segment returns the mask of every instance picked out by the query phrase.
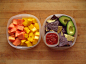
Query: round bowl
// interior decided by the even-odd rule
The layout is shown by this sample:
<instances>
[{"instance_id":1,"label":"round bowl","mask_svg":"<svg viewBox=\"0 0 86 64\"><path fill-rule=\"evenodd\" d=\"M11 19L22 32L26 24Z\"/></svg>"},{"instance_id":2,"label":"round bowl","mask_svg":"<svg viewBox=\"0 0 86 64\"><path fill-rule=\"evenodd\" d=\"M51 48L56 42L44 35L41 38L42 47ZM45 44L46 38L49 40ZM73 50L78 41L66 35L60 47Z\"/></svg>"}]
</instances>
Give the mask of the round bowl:
<instances>
[{"instance_id":1,"label":"round bowl","mask_svg":"<svg viewBox=\"0 0 86 64\"><path fill-rule=\"evenodd\" d=\"M58 45L59 43L59 37L58 33L54 32L55 31L51 31L47 33L46 34L44 37L44 41L45 41L44 43L49 47L54 47ZM46 43L46 35L49 34L49 33L53 33L57 34L58 38L58 40L57 44L51 45L50 45Z\"/></svg>"},{"instance_id":2,"label":"round bowl","mask_svg":"<svg viewBox=\"0 0 86 64\"><path fill-rule=\"evenodd\" d=\"M52 49L58 50L62 50L67 49L71 47L75 44L77 36L77 28L75 20L70 16L63 14L53 14L58 17L58 18L63 15L66 16L70 17L72 20L75 26L76 30L76 32L74 36L75 38L72 45L71 46L63 47L57 47L59 46L55 47L52 47ZM42 32L42 37L45 43L44 35L45 37L45 30L44 32L45 28L45 25L47 20L52 19L50 18L54 15L51 15L47 17L44 22L42 27L42 31L41 34Z\"/></svg>"},{"instance_id":3,"label":"round bowl","mask_svg":"<svg viewBox=\"0 0 86 64\"><path fill-rule=\"evenodd\" d=\"M33 15L29 14L21 14L13 16L8 20L6 31L7 39L9 44L13 47L17 49L26 50L24 49L29 49L33 48L38 45L41 39L41 25L39 19ZM39 25L39 30L40 34L39 39L36 45L30 47L24 46L16 46L11 43L8 38L9 36L8 31L8 27L14 18L15 19L19 19L26 18L27 17L32 17L36 19Z\"/></svg>"}]
</instances>

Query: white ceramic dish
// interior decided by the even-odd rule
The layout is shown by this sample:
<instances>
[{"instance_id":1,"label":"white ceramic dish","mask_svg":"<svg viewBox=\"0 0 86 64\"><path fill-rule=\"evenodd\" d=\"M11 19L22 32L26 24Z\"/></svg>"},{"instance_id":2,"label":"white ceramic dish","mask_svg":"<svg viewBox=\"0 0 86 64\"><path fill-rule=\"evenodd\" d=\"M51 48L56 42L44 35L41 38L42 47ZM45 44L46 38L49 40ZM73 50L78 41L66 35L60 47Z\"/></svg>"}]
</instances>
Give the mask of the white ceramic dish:
<instances>
[{"instance_id":1,"label":"white ceramic dish","mask_svg":"<svg viewBox=\"0 0 86 64\"><path fill-rule=\"evenodd\" d=\"M49 47L54 47L58 45L59 43L59 37L58 33L54 32L55 31L51 31L47 33L46 34L44 37L44 43ZM53 45L50 45L46 43L46 35L50 33L54 33L57 34L58 38L58 40L57 44Z\"/></svg>"},{"instance_id":2,"label":"white ceramic dish","mask_svg":"<svg viewBox=\"0 0 86 64\"><path fill-rule=\"evenodd\" d=\"M63 15L67 16L71 18L74 24L76 29L75 38L72 45L67 47L52 47L52 49L61 50L66 49L71 47L75 44L77 36L77 28L75 20L70 16L63 14L53 14L58 17L58 18ZM46 18L42 27L42 37L45 43L44 37L45 35L45 30L44 32L45 28L45 24L47 20L52 19L50 18L54 15L50 15L50 16Z\"/></svg>"},{"instance_id":3,"label":"white ceramic dish","mask_svg":"<svg viewBox=\"0 0 86 64\"><path fill-rule=\"evenodd\" d=\"M34 47L37 46L41 39L41 26L40 22L37 17L33 16L35 15L27 14L21 14L13 16L8 20L6 31L8 43L13 47L17 49L23 49L21 50L30 49ZM21 19L26 17L32 17L36 19L39 25L40 36L37 44L33 46L29 47L25 46L16 46L11 43L8 38L9 34L8 33L8 27L14 18L15 19Z\"/></svg>"}]
</instances>

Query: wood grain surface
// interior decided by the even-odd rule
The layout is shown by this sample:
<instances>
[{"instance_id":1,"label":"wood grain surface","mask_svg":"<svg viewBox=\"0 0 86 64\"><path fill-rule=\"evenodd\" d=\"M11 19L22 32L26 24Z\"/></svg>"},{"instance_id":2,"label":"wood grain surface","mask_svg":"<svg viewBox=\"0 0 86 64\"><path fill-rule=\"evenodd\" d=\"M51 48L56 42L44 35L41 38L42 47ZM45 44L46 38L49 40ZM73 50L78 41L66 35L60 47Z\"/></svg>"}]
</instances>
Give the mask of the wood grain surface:
<instances>
[{"instance_id":1,"label":"wood grain surface","mask_svg":"<svg viewBox=\"0 0 86 64\"><path fill-rule=\"evenodd\" d=\"M86 64L86 0L0 0L0 64ZM18 14L31 14L37 16L40 21L42 27L44 21L49 15L56 14L65 14L70 16L74 18L76 22L78 31L78 34L76 42L74 46L68 49L60 51L56 51L49 48L45 45L42 39L41 40L39 44L34 48L29 50L18 50L13 48L8 44L6 36L6 29L7 23L10 17L15 16L13 15L17 15Z\"/></svg>"}]
</instances>

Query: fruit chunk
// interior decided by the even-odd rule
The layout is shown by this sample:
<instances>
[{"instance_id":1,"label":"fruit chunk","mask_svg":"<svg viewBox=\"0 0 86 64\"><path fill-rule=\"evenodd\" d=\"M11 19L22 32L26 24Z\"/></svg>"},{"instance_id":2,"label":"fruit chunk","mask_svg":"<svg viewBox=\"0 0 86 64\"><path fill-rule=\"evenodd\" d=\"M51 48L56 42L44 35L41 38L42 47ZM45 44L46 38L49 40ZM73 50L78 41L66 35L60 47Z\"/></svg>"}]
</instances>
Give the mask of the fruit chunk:
<instances>
[{"instance_id":1,"label":"fruit chunk","mask_svg":"<svg viewBox=\"0 0 86 64\"><path fill-rule=\"evenodd\" d=\"M39 38L39 36L35 36L34 39L38 40Z\"/></svg>"},{"instance_id":2,"label":"fruit chunk","mask_svg":"<svg viewBox=\"0 0 86 64\"><path fill-rule=\"evenodd\" d=\"M59 19L60 22L65 26L66 26L67 22L71 20L71 18L67 16L61 16Z\"/></svg>"},{"instance_id":3,"label":"fruit chunk","mask_svg":"<svg viewBox=\"0 0 86 64\"><path fill-rule=\"evenodd\" d=\"M33 32L35 32L37 29L35 27L30 30Z\"/></svg>"},{"instance_id":4,"label":"fruit chunk","mask_svg":"<svg viewBox=\"0 0 86 64\"><path fill-rule=\"evenodd\" d=\"M15 46L20 45L21 42L19 38L16 38L14 42L13 43Z\"/></svg>"},{"instance_id":5,"label":"fruit chunk","mask_svg":"<svg viewBox=\"0 0 86 64\"><path fill-rule=\"evenodd\" d=\"M10 32L14 32L15 33L17 29L16 28L15 26L14 28L12 28Z\"/></svg>"},{"instance_id":6,"label":"fruit chunk","mask_svg":"<svg viewBox=\"0 0 86 64\"><path fill-rule=\"evenodd\" d=\"M21 45L25 45L25 41L27 40L21 40Z\"/></svg>"},{"instance_id":7,"label":"fruit chunk","mask_svg":"<svg viewBox=\"0 0 86 64\"><path fill-rule=\"evenodd\" d=\"M33 45L37 44L38 41L37 40L33 40L32 44L33 42Z\"/></svg>"},{"instance_id":8,"label":"fruit chunk","mask_svg":"<svg viewBox=\"0 0 86 64\"><path fill-rule=\"evenodd\" d=\"M29 27L30 30L34 28L34 27L32 23Z\"/></svg>"},{"instance_id":9,"label":"fruit chunk","mask_svg":"<svg viewBox=\"0 0 86 64\"><path fill-rule=\"evenodd\" d=\"M24 27L25 26L21 26L19 25L18 24L17 29L23 31Z\"/></svg>"},{"instance_id":10,"label":"fruit chunk","mask_svg":"<svg viewBox=\"0 0 86 64\"><path fill-rule=\"evenodd\" d=\"M24 30L26 33L29 33L30 31L28 27L25 27Z\"/></svg>"},{"instance_id":11,"label":"fruit chunk","mask_svg":"<svg viewBox=\"0 0 86 64\"><path fill-rule=\"evenodd\" d=\"M17 30L15 34L15 37L19 37L18 36L20 33L21 32Z\"/></svg>"},{"instance_id":12,"label":"fruit chunk","mask_svg":"<svg viewBox=\"0 0 86 64\"><path fill-rule=\"evenodd\" d=\"M37 28L35 29L39 29L39 25L40 24L36 23L33 25Z\"/></svg>"},{"instance_id":13,"label":"fruit chunk","mask_svg":"<svg viewBox=\"0 0 86 64\"><path fill-rule=\"evenodd\" d=\"M18 36L19 39L24 39L25 37L24 36L25 32L21 32Z\"/></svg>"},{"instance_id":14,"label":"fruit chunk","mask_svg":"<svg viewBox=\"0 0 86 64\"><path fill-rule=\"evenodd\" d=\"M19 25L23 25L21 24L25 21L22 19L18 19L17 24Z\"/></svg>"},{"instance_id":15,"label":"fruit chunk","mask_svg":"<svg viewBox=\"0 0 86 64\"><path fill-rule=\"evenodd\" d=\"M9 36L9 41L14 42L15 41L15 37L11 36Z\"/></svg>"},{"instance_id":16,"label":"fruit chunk","mask_svg":"<svg viewBox=\"0 0 86 64\"><path fill-rule=\"evenodd\" d=\"M39 32L35 32L35 36L39 36L41 34Z\"/></svg>"},{"instance_id":17,"label":"fruit chunk","mask_svg":"<svg viewBox=\"0 0 86 64\"><path fill-rule=\"evenodd\" d=\"M15 25L19 24L17 22L18 20L17 19L13 19L13 24Z\"/></svg>"},{"instance_id":18,"label":"fruit chunk","mask_svg":"<svg viewBox=\"0 0 86 64\"><path fill-rule=\"evenodd\" d=\"M25 33L25 38L28 38L28 34Z\"/></svg>"},{"instance_id":19,"label":"fruit chunk","mask_svg":"<svg viewBox=\"0 0 86 64\"><path fill-rule=\"evenodd\" d=\"M14 28L14 27L13 23L11 23L8 28L9 29Z\"/></svg>"},{"instance_id":20,"label":"fruit chunk","mask_svg":"<svg viewBox=\"0 0 86 64\"><path fill-rule=\"evenodd\" d=\"M26 46L29 47L33 45L29 42L31 41L29 41L24 42L28 45Z\"/></svg>"},{"instance_id":21,"label":"fruit chunk","mask_svg":"<svg viewBox=\"0 0 86 64\"><path fill-rule=\"evenodd\" d=\"M67 25L67 32L68 34L73 36L74 35L76 30L73 22L71 21L69 21Z\"/></svg>"}]
</instances>

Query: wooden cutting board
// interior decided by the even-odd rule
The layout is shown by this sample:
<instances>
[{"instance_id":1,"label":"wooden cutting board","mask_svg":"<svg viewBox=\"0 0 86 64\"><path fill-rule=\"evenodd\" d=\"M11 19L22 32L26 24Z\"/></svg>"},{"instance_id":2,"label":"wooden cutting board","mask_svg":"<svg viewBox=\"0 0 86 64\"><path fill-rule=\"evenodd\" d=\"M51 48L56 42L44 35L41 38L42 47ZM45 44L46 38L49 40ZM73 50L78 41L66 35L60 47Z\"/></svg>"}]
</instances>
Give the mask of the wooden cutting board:
<instances>
[{"instance_id":1,"label":"wooden cutting board","mask_svg":"<svg viewBox=\"0 0 86 64\"><path fill-rule=\"evenodd\" d=\"M28 0L0 0L0 64L86 64L86 0L30 0L32 1ZM37 16L40 21L42 27L44 21L49 15L56 14L65 14L70 16L74 18L76 22L78 31L78 34L76 42L74 46L68 49L60 51L56 51L49 48L45 45L42 39L41 40L39 44L35 48L28 50L18 50L13 48L8 44L6 36L6 29L7 23L10 17L15 16L13 15L17 15L18 14L31 14Z\"/></svg>"}]
</instances>

